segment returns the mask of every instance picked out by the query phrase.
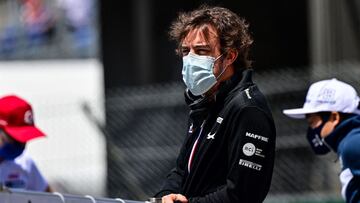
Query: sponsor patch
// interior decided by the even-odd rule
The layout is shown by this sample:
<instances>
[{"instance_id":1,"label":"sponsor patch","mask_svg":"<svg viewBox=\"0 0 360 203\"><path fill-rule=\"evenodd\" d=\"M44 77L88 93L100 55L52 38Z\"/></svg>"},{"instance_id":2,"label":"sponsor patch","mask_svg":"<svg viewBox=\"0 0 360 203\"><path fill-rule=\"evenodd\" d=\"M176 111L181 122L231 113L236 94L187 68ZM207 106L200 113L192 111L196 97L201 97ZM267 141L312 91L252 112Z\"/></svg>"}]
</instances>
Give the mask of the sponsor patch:
<instances>
[{"instance_id":1,"label":"sponsor patch","mask_svg":"<svg viewBox=\"0 0 360 203\"><path fill-rule=\"evenodd\" d=\"M262 151L264 150L257 148L256 147L255 155L260 157L265 158L265 155L262 154Z\"/></svg>"},{"instance_id":2,"label":"sponsor patch","mask_svg":"<svg viewBox=\"0 0 360 203\"><path fill-rule=\"evenodd\" d=\"M255 153L256 148L254 144L250 143L246 143L245 145L244 143L243 149L242 147L243 153L247 156L253 156Z\"/></svg>"},{"instance_id":3,"label":"sponsor patch","mask_svg":"<svg viewBox=\"0 0 360 203\"><path fill-rule=\"evenodd\" d=\"M244 134L248 137L249 137L259 140L266 142L268 142L269 138L263 136L248 132L247 132Z\"/></svg>"},{"instance_id":4,"label":"sponsor patch","mask_svg":"<svg viewBox=\"0 0 360 203\"><path fill-rule=\"evenodd\" d=\"M255 148L257 147L252 143L246 143L245 145L244 143L243 149L242 147L243 152L245 155L250 157L251 156L255 155L260 157L265 158L265 154L264 156L262 153L263 150L259 148Z\"/></svg>"},{"instance_id":5,"label":"sponsor patch","mask_svg":"<svg viewBox=\"0 0 360 203\"><path fill-rule=\"evenodd\" d=\"M253 162L242 159L239 160L239 165L252 169L259 171L262 169L262 165L254 163Z\"/></svg>"}]
</instances>

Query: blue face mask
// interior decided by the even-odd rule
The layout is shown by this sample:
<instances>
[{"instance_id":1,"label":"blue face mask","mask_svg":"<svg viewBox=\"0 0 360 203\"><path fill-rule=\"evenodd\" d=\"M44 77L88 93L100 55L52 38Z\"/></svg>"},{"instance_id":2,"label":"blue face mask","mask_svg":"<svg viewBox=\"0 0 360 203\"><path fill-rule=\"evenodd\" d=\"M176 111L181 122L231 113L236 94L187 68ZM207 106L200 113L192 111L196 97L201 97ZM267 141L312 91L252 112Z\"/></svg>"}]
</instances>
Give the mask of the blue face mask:
<instances>
[{"instance_id":1,"label":"blue face mask","mask_svg":"<svg viewBox=\"0 0 360 203\"><path fill-rule=\"evenodd\" d=\"M183 66L182 73L184 82L193 95L197 96L201 95L205 93L209 90L216 84L217 80L222 74L225 70L225 68L222 72L218 77L214 77L213 69L215 61L219 59L222 55L216 58L208 56L203 56L194 54L190 52L189 54L183 57Z\"/></svg>"},{"instance_id":2,"label":"blue face mask","mask_svg":"<svg viewBox=\"0 0 360 203\"><path fill-rule=\"evenodd\" d=\"M307 139L309 143L315 154L319 155L323 155L326 154L332 150L320 135L322 130L327 120L328 122L329 116L327 115L322 115L321 117L322 121L321 125L313 129L314 128L309 127L307 133Z\"/></svg>"},{"instance_id":3,"label":"blue face mask","mask_svg":"<svg viewBox=\"0 0 360 203\"><path fill-rule=\"evenodd\" d=\"M314 129L309 127L308 130L307 135L307 139L311 147L315 154L320 155L326 154L331 151L323 141L320 135L320 133L325 123L322 123L321 125L315 128Z\"/></svg>"},{"instance_id":4,"label":"blue face mask","mask_svg":"<svg viewBox=\"0 0 360 203\"><path fill-rule=\"evenodd\" d=\"M24 150L25 146L24 144L16 143L6 143L1 147L0 148L0 157L6 160L12 160L19 156Z\"/></svg>"}]
</instances>

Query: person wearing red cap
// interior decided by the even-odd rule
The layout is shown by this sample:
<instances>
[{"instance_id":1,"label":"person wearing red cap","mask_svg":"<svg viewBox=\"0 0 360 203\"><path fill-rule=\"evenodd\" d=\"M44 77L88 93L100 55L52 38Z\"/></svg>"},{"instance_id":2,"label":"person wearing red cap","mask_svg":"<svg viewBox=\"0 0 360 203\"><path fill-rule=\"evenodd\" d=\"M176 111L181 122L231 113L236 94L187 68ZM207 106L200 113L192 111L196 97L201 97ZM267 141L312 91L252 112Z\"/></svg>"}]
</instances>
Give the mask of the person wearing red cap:
<instances>
[{"instance_id":1,"label":"person wearing red cap","mask_svg":"<svg viewBox=\"0 0 360 203\"><path fill-rule=\"evenodd\" d=\"M33 116L32 108L30 104L24 100L14 95L11 95L0 98L0 185L9 188L19 188L29 190L50 192L51 188L36 166L34 160L25 153L23 153L27 142L35 138L42 137L46 135L35 126Z\"/></svg>"}]
</instances>

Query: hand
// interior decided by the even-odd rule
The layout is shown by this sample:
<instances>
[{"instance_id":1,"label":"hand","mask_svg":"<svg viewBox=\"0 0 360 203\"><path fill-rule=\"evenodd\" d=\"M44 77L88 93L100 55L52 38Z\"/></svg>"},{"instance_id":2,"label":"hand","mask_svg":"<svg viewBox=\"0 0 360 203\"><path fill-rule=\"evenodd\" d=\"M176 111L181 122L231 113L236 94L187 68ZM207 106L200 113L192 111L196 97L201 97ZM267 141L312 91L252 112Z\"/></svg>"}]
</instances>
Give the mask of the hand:
<instances>
[{"instance_id":1,"label":"hand","mask_svg":"<svg viewBox=\"0 0 360 203\"><path fill-rule=\"evenodd\" d=\"M177 202L184 203L188 203L188 201L186 197L180 194L171 194L167 195L163 197L162 198L162 203L172 203Z\"/></svg>"}]
</instances>

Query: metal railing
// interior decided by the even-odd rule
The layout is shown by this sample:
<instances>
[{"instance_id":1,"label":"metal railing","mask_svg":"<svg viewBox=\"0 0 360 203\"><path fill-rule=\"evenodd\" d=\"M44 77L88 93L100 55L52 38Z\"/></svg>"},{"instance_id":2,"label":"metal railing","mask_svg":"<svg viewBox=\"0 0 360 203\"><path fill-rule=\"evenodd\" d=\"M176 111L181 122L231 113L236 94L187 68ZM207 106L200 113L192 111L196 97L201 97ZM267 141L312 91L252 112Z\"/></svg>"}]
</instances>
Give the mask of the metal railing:
<instances>
[{"instance_id":1,"label":"metal railing","mask_svg":"<svg viewBox=\"0 0 360 203\"><path fill-rule=\"evenodd\" d=\"M16 189L3 188L0 192L0 202L3 203L61 203L151 203L147 201L141 201L127 200L119 198L112 199L108 198L95 197L88 195L81 196L81 195L62 194L57 192L51 193L31 191Z\"/></svg>"}]
</instances>

